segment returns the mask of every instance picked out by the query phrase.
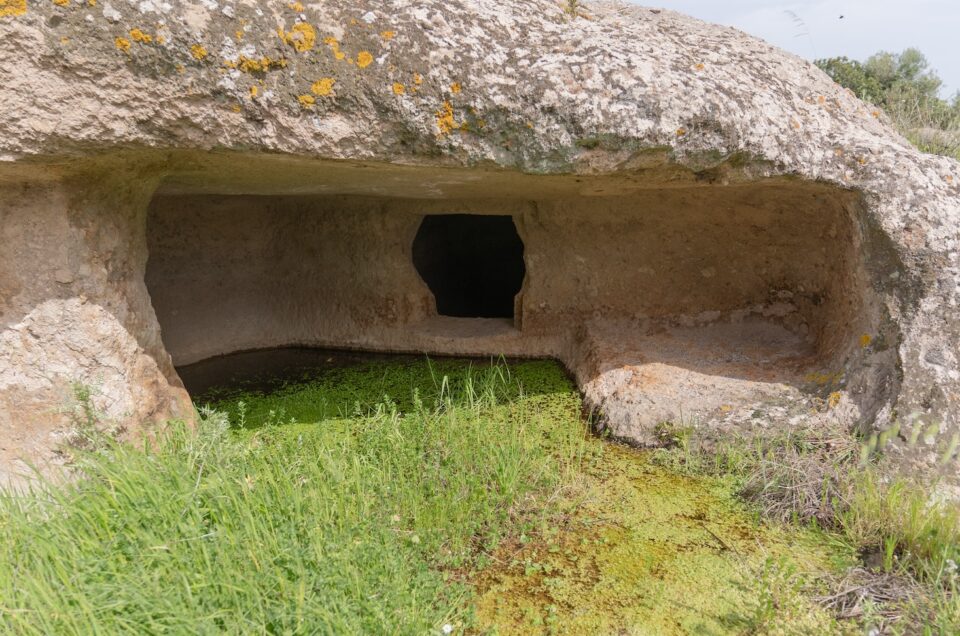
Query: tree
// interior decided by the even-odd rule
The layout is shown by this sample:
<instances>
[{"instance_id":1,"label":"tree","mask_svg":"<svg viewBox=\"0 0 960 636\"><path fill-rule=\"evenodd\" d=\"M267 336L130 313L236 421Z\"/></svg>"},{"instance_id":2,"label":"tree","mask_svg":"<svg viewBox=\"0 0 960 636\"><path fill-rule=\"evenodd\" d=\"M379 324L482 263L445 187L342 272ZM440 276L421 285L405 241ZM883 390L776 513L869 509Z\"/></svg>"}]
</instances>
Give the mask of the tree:
<instances>
[{"instance_id":1,"label":"tree","mask_svg":"<svg viewBox=\"0 0 960 636\"><path fill-rule=\"evenodd\" d=\"M861 99L873 103L878 103L882 100L883 92L883 85L860 62L843 57L816 60L816 65L826 72L835 82L849 89Z\"/></svg>"},{"instance_id":2,"label":"tree","mask_svg":"<svg viewBox=\"0 0 960 636\"><path fill-rule=\"evenodd\" d=\"M939 97L943 82L930 67L927 58L917 49L909 48L900 53L880 52L871 56L863 63L843 57L816 60L816 65L826 72L834 81L855 93L860 98L883 108L908 138L924 150L960 157L960 92L952 99L952 103Z\"/></svg>"}]
</instances>

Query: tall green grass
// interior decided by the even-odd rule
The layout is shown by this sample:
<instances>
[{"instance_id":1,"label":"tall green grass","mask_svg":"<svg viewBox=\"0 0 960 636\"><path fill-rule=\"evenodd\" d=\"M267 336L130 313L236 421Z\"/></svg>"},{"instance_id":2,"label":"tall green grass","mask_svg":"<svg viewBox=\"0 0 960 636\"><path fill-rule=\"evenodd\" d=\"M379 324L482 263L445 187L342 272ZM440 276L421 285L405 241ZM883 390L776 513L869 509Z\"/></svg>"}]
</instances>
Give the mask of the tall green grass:
<instances>
[{"instance_id":1,"label":"tall green grass","mask_svg":"<svg viewBox=\"0 0 960 636\"><path fill-rule=\"evenodd\" d=\"M466 620L461 587L452 573L471 566L478 547L493 548L507 528L531 520L536 501L552 493L584 448L579 398L559 368L546 362L446 372L424 363L386 368L399 394L383 398L383 367L354 370L321 399L303 399L301 390L273 396L235 395L218 405L247 430L232 432L225 416L208 412L196 433L174 425L145 451L116 444L80 457L83 478L71 484L0 496L0 632L22 634L188 633L193 634L429 634ZM366 387L367 403L344 386Z\"/></svg>"}]
</instances>

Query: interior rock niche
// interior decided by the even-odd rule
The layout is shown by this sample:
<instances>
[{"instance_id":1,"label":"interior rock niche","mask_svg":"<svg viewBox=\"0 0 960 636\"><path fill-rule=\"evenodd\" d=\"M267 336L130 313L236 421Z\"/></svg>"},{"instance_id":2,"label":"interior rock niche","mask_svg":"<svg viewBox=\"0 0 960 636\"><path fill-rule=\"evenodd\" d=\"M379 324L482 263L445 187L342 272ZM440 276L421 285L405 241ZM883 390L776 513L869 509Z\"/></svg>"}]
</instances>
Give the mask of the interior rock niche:
<instances>
[{"instance_id":1,"label":"interior rock niche","mask_svg":"<svg viewBox=\"0 0 960 636\"><path fill-rule=\"evenodd\" d=\"M292 346L308 346L450 355L495 355L558 358L569 367L586 393L600 403L617 394L618 404L595 404L619 415L628 430L686 414L721 413L779 392L815 390L856 355L858 337L876 328L876 309L865 268L859 194L816 183L783 179L721 185L632 178L550 177L471 171L438 175L436 170L409 168L381 173L359 166L302 181L278 179L273 182L197 174L170 178L158 190L148 209L146 282L166 348L177 367L235 351ZM489 218L511 223L522 246L522 274L509 315L445 312L415 263L427 249L434 271L463 246L437 242L416 248L418 233L438 218ZM475 245L466 250L477 266L472 275L501 275L490 263L505 258L494 244L489 255Z\"/></svg>"}]
</instances>

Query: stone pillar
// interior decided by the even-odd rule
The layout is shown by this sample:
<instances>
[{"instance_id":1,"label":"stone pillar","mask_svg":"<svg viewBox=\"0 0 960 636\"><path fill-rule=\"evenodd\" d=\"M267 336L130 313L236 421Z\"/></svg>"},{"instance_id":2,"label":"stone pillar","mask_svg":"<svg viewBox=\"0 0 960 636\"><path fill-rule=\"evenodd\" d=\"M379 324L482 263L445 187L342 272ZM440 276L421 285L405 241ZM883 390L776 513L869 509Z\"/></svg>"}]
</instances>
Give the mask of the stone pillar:
<instances>
[{"instance_id":1,"label":"stone pillar","mask_svg":"<svg viewBox=\"0 0 960 636\"><path fill-rule=\"evenodd\" d=\"M193 409L161 341L159 328L144 281L147 253L145 236L146 210L158 180L157 175L113 165L67 177L55 168L39 165L27 174L5 175L0 171L0 430L0 482L15 478L31 463L42 469L57 461L57 447L64 443L74 422L70 414L75 413L74 386L90 387L92 402L103 422L128 439L170 418L193 419Z\"/></svg>"}]
</instances>

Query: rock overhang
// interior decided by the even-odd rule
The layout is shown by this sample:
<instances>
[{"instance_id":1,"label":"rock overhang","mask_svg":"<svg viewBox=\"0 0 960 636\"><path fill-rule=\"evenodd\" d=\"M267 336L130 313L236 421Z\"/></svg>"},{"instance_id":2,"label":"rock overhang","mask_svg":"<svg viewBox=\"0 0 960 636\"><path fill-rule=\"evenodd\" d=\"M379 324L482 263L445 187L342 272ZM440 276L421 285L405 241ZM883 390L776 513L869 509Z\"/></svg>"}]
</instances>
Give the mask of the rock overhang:
<instances>
[{"instance_id":1,"label":"rock overhang","mask_svg":"<svg viewBox=\"0 0 960 636\"><path fill-rule=\"evenodd\" d=\"M205 183L195 192L182 179L157 191L148 215L146 280L168 349L178 365L243 349L291 345L331 346L450 354L560 357L585 382L613 366L613 344L620 343L619 366L663 362L664 333L678 342L665 362L696 369L704 379L725 374L766 383L817 385L811 378L835 378L864 333L880 333L879 302L864 292L865 255L878 247L866 244L858 224L863 205L857 194L821 185L783 179L714 187L692 178L685 185L632 178L594 177L552 179L516 173L403 169L404 179L390 180L397 167L368 164L361 168L342 167L291 191L244 193L245 178L233 185ZM526 273L513 320L498 327L488 322L444 320L415 266L412 250L423 219L451 214L510 217L523 241ZM680 350L694 346L721 345L708 363ZM675 418L680 392L648 417ZM700 415L700 396L687 393L686 413ZM718 388L709 412L731 400ZM825 398L828 381L822 380L815 392ZM599 357L600 368L585 362ZM431 192L429 199L410 195Z\"/></svg>"}]
</instances>

